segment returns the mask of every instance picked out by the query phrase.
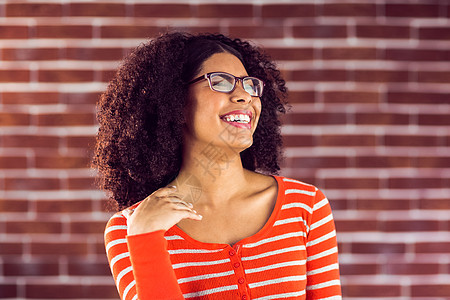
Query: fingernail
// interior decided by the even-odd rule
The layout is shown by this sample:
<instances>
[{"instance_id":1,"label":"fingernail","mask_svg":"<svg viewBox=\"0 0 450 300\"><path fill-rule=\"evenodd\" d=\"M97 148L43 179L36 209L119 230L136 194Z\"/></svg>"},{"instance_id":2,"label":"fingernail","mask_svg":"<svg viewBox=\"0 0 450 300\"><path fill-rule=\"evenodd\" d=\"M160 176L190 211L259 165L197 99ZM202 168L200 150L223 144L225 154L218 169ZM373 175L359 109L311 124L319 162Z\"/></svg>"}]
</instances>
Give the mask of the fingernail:
<instances>
[{"instance_id":1,"label":"fingernail","mask_svg":"<svg viewBox=\"0 0 450 300\"><path fill-rule=\"evenodd\" d=\"M170 186L170 188L172 188L176 189L178 187L174 186Z\"/></svg>"}]
</instances>

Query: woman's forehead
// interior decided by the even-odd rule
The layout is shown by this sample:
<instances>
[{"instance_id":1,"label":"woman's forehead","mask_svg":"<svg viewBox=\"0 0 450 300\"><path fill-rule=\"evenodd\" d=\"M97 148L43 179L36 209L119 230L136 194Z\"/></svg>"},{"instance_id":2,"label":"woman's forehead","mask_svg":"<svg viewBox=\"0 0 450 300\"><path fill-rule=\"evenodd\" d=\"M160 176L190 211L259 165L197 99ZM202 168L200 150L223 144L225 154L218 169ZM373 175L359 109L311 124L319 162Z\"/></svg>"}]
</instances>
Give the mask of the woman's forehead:
<instances>
[{"instance_id":1,"label":"woman's forehead","mask_svg":"<svg viewBox=\"0 0 450 300\"><path fill-rule=\"evenodd\" d=\"M232 75L240 77L248 75L246 70L239 58L234 55L227 52L219 53L214 54L210 57L203 63L200 71L200 75L211 72L224 72L232 74Z\"/></svg>"}]
</instances>

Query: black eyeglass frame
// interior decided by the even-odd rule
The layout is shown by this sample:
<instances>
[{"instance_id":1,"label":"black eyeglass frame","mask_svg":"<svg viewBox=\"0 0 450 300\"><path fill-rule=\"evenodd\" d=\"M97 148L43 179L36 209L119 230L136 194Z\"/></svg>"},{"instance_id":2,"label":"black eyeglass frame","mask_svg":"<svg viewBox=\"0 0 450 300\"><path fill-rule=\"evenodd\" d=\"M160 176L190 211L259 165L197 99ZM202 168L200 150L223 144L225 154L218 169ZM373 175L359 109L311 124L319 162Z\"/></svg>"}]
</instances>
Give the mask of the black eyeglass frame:
<instances>
[{"instance_id":1,"label":"black eyeglass frame","mask_svg":"<svg viewBox=\"0 0 450 300\"><path fill-rule=\"evenodd\" d=\"M236 88L236 84L239 80L241 84L241 85L246 92L250 94L253 97L261 97L263 93L264 87L264 82L260 79L255 77L249 76L237 77L231 74L224 72L210 72L196 78L187 83L189 84L188 85L195 83L201 80L206 79L208 82L210 89L217 92L227 93L231 93ZM229 91L219 91L217 90L212 87L211 78L212 75L216 75L219 74L225 74L230 76L234 78L234 84L233 88ZM252 95L246 90L244 86L243 81L249 79L254 79L261 83L261 89L259 95Z\"/></svg>"}]
</instances>

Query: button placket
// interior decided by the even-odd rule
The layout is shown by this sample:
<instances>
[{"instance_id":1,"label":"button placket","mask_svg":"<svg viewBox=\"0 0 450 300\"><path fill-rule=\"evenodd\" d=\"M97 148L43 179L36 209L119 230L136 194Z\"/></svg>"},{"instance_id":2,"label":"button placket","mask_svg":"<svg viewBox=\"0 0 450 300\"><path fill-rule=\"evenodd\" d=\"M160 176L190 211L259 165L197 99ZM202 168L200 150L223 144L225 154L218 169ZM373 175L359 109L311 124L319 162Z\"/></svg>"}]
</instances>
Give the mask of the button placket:
<instances>
[{"instance_id":1,"label":"button placket","mask_svg":"<svg viewBox=\"0 0 450 300\"><path fill-rule=\"evenodd\" d=\"M244 269L243 270L242 262L238 253L239 249L238 247L236 252L234 249L230 249L228 253L229 255L230 260L236 276L238 288L241 296L241 300L245 300L249 299L248 295L247 286Z\"/></svg>"}]
</instances>

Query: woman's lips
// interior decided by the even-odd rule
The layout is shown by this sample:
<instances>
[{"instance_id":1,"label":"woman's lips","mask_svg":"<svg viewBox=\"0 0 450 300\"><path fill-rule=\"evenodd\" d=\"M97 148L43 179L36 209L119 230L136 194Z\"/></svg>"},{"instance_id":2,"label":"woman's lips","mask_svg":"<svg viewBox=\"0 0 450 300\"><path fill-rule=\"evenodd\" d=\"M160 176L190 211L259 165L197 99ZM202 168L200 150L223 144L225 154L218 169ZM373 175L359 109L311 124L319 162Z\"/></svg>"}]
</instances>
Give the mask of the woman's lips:
<instances>
[{"instance_id":1,"label":"woman's lips","mask_svg":"<svg viewBox=\"0 0 450 300\"><path fill-rule=\"evenodd\" d=\"M238 128L251 129L252 112L244 110L236 110L221 116L221 120L233 126Z\"/></svg>"}]
</instances>

